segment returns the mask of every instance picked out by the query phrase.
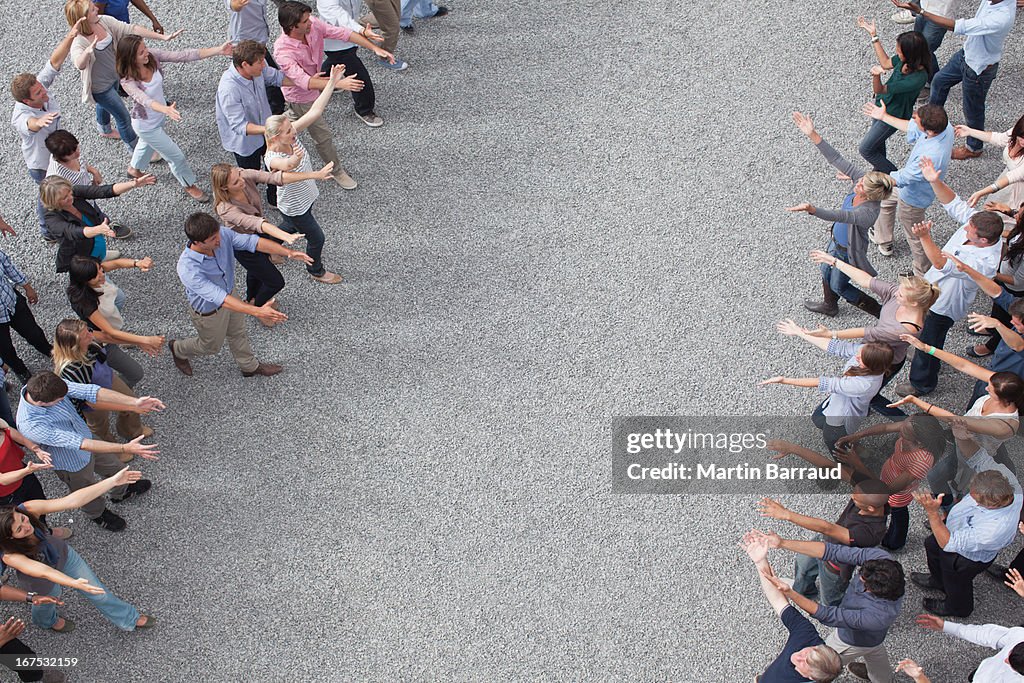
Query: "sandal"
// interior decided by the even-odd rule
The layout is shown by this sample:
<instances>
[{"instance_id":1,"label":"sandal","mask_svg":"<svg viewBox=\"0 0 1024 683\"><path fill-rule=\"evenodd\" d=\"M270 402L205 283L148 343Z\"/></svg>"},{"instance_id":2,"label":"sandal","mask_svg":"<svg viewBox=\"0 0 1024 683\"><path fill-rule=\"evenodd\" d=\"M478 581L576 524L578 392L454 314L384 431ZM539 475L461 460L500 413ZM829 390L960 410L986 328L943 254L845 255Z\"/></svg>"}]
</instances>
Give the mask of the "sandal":
<instances>
[{"instance_id":1,"label":"sandal","mask_svg":"<svg viewBox=\"0 0 1024 683\"><path fill-rule=\"evenodd\" d=\"M156 622L156 618L151 615L141 614L140 617L144 617L147 619L142 625L136 624L136 629L148 629L154 626Z\"/></svg>"},{"instance_id":2,"label":"sandal","mask_svg":"<svg viewBox=\"0 0 1024 683\"><path fill-rule=\"evenodd\" d=\"M54 537L61 540L66 540L71 538L73 534L72 528L67 527L55 527L51 528L51 532Z\"/></svg>"},{"instance_id":3,"label":"sandal","mask_svg":"<svg viewBox=\"0 0 1024 683\"><path fill-rule=\"evenodd\" d=\"M986 348L987 353L980 353L976 350L976 346L973 345L966 348L966 355L967 355L973 358L985 358L992 355L994 353Z\"/></svg>"}]
</instances>

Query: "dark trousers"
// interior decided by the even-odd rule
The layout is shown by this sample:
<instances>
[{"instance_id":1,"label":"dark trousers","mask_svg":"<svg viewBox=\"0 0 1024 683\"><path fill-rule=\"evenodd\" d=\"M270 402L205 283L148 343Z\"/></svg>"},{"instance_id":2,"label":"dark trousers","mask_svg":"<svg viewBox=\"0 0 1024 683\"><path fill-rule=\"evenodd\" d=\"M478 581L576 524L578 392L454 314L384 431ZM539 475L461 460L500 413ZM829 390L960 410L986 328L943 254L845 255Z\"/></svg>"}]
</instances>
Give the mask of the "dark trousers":
<instances>
[{"instance_id":1,"label":"dark trousers","mask_svg":"<svg viewBox=\"0 0 1024 683\"><path fill-rule=\"evenodd\" d=\"M351 93L353 100L355 112L360 115L364 116L374 111L375 103L375 94L370 75L357 53L357 48L353 47L348 49L336 51L326 51L324 61L321 70L329 75L331 67L337 65L345 65L345 76L355 75L357 79L363 81L364 85L363 90Z\"/></svg>"},{"instance_id":2,"label":"dark trousers","mask_svg":"<svg viewBox=\"0 0 1024 683\"><path fill-rule=\"evenodd\" d=\"M0 358L18 375L28 375L28 369L17 354L11 339L10 331L11 327L23 338L27 341L40 353L48 357L52 354L52 347L45 334L36 321L25 298L20 292L16 292L16 301L15 310L8 323L0 323Z\"/></svg>"},{"instance_id":3,"label":"dark trousers","mask_svg":"<svg viewBox=\"0 0 1024 683\"><path fill-rule=\"evenodd\" d=\"M1009 568L1015 569L1023 575L1024 575L1024 548L1022 548L1015 557L1010 564Z\"/></svg>"},{"instance_id":4,"label":"dark trousers","mask_svg":"<svg viewBox=\"0 0 1024 683\"><path fill-rule=\"evenodd\" d=\"M926 41L931 57L931 61L932 67L931 72L933 77L939 70L939 65L935 54L941 45L947 32L947 30L925 18L925 17L918 15L915 21L913 30L922 34Z\"/></svg>"},{"instance_id":5,"label":"dark trousers","mask_svg":"<svg viewBox=\"0 0 1024 683\"><path fill-rule=\"evenodd\" d=\"M909 529L909 507L891 508L889 525L886 534L881 542L881 546L889 550L898 550L904 547L906 543Z\"/></svg>"},{"instance_id":6,"label":"dark trousers","mask_svg":"<svg viewBox=\"0 0 1024 683\"><path fill-rule=\"evenodd\" d=\"M991 316L1001 323L1012 329L1013 328L1010 314L993 300L991 311ZM997 333L989 337L985 344L990 353L995 351L1001 339L1000 335ZM1013 290L1006 289L1016 297L1024 296L1024 293Z\"/></svg>"},{"instance_id":7,"label":"dark trousers","mask_svg":"<svg viewBox=\"0 0 1024 683\"><path fill-rule=\"evenodd\" d=\"M943 586L946 594L945 604L947 609L956 617L968 617L974 610L974 592L973 583L975 576L984 571L992 562L975 562L959 554L945 552L938 544L933 534L929 536L924 543L929 571L932 577Z\"/></svg>"},{"instance_id":8,"label":"dark trousers","mask_svg":"<svg viewBox=\"0 0 1024 683\"><path fill-rule=\"evenodd\" d=\"M932 79L930 103L944 106L950 89L957 84L962 84L962 97L964 117L967 125L976 130L985 130L985 109L987 94L998 73L998 63L989 65L980 75L966 64L963 48L951 57L947 63ZM980 152L984 143L979 139L968 137L965 144L971 150Z\"/></svg>"},{"instance_id":9,"label":"dark trousers","mask_svg":"<svg viewBox=\"0 0 1024 683\"><path fill-rule=\"evenodd\" d=\"M326 271L321 259L325 238L324 232L312 215L312 206L304 214L294 217L282 214L282 221L279 227L283 230L290 233L304 233L307 247L306 252L313 260L313 264L306 267L310 275L319 276L323 275Z\"/></svg>"},{"instance_id":10,"label":"dark trousers","mask_svg":"<svg viewBox=\"0 0 1024 683\"><path fill-rule=\"evenodd\" d=\"M835 444L837 440L848 434L845 426L834 426L827 423L827 420L823 413L823 409L824 401L815 410L811 416L812 423L818 428L822 430L823 438L827 452L831 455L835 449Z\"/></svg>"},{"instance_id":11,"label":"dark trousers","mask_svg":"<svg viewBox=\"0 0 1024 683\"><path fill-rule=\"evenodd\" d=\"M284 287L285 282L282 274L272 262L267 254L259 252L254 253L243 250L235 250L235 259L246 269L246 300L252 302L256 306L263 306Z\"/></svg>"},{"instance_id":12,"label":"dark trousers","mask_svg":"<svg viewBox=\"0 0 1024 683\"><path fill-rule=\"evenodd\" d=\"M971 397L968 402L964 412L967 412L974 404L977 400L988 393L987 390L988 382L981 380L977 380L974 387Z\"/></svg>"},{"instance_id":13,"label":"dark trousers","mask_svg":"<svg viewBox=\"0 0 1024 683\"><path fill-rule=\"evenodd\" d=\"M237 166L240 168L259 171L262 170L263 157L266 152L266 146L265 144L252 154L247 156L242 156L238 154L234 154ZM269 205L276 207L277 203L277 186L268 184L266 190L266 197Z\"/></svg>"},{"instance_id":14,"label":"dark trousers","mask_svg":"<svg viewBox=\"0 0 1024 683\"><path fill-rule=\"evenodd\" d=\"M0 655L8 656L12 657L17 656L34 656L36 653L28 646L17 638L15 638L0 647ZM26 682L31 682L42 681L44 674L44 670L29 669L15 672L21 681Z\"/></svg>"},{"instance_id":15,"label":"dark trousers","mask_svg":"<svg viewBox=\"0 0 1024 683\"><path fill-rule=\"evenodd\" d=\"M881 394L882 390L900 371L906 362L905 359L897 364L891 365L889 373L884 378L878 393L873 397L870 403L870 408L879 414L891 418L893 421L905 419L906 413L899 408L890 408L889 404L893 402Z\"/></svg>"},{"instance_id":16,"label":"dark trousers","mask_svg":"<svg viewBox=\"0 0 1024 683\"><path fill-rule=\"evenodd\" d=\"M275 115L283 114L286 108L286 103L282 92L280 88L272 85L266 85L265 89L272 113ZM265 55L267 65L279 70L281 69L274 59L269 48ZM265 122L258 122L261 125Z\"/></svg>"},{"instance_id":17,"label":"dark trousers","mask_svg":"<svg viewBox=\"0 0 1024 683\"><path fill-rule=\"evenodd\" d=\"M932 392L937 384L940 361L923 351L917 350L914 355L909 376L911 384L919 391L926 394ZM938 349L943 349L947 334L953 325L955 321L947 316L930 312L926 316L919 338L923 343L934 346Z\"/></svg>"},{"instance_id":18,"label":"dark trousers","mask_svg":"<svg viewBox=\"0 0 1024 683\"><path fill-rule=\"evenodd\" d=\"M10 426L16 428L15 418L14 417L7 392L0 385L0 418Z\"/></svg>"}]
</instances>

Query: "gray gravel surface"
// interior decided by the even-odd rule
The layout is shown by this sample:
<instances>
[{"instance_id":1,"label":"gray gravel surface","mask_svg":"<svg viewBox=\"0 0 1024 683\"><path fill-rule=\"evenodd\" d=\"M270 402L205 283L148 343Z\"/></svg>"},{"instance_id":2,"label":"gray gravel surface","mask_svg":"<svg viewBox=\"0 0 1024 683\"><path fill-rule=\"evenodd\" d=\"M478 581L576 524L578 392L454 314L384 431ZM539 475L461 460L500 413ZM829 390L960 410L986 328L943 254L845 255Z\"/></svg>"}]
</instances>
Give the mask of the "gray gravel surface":
<instances>
[{"instance_id":1,"label":"gray gravel surface","mask_svg":"<svg viewBox=\"0 0 1024 683\"><path fill-rule=\"evenodd\" d=\"M854 24L858 14L875 12L886 47L896 36L887 2L772 4L734 3L620 6L592 2L454 5L448 18L420 22L398 51L413 67L398 75L371 66L385 127L372 131L354 119L347 95L336 95L327 113L357 192L326 186L315 210L328 234L327 262L347 279L337 288L313 283L293 264L279 300L292 319L274 330L249 325L258 356L287 366L279 378L242 379L227 354L195 362L194 378L179 376L166 354L148 361L141 390L164 398L169 410L152 420L164 458L141 467L156 483L147 498L121 506L130 530L112 535L74 514L75 545L114 591L161 619L152 633L119 633L75 594L65 610L80 626L70 637L30 629L25 638L42 653L81 657L76 681L553 680L750 681L779 650L784 636L735 542L752 525L800 533L757 518L754 496L615 496L609 490L610 419L617 415L810 414L815 396L791 387L758 388L755 381L774 374L815 375L840 366L772 331L780 316L817 323L798 303L819 289L805 253L825 243L825 224L781 210L802 200L833 206L845 190L788 120L792 109L810 112L826 138L851 157L868 123L858 111L868 94L871 46ZM106 211L137 229L123 249L131 258L151 254L159 265L151 274L117 274L129 297L128 328L178 337L192 332L174 263L183 245L182 219L195 208L160 164L158 185L106 203ZM35 236L31 192L12 129L2 128L0 210L20 231L3 246L32 277L42 296L36 313L47 330L68 313L50 249ZM168 128L204 179L211 164L224 160L213 121L213 93L225 59L167 67L168 84L185 120ZM914 587L888 642L893 658L914 656L941 680L963 680L985 651L913 626L920 593ZM4 34L5 78L39 67L65 27L57 5L12 0ZM70 64L54 89L90 163L118 178L129 160L123 145L97 138ZM150 3L168 29L187 28L177 46L209 46L224 40L227 18L220 0ZM1014 89L1021 81L1020 33L1016 30L989 99L989 123L1004 130L1021 114ZM1017 624L1021 604L983 576L976 621ZM951 184L965 194L993 180L1002 164L989 148L981 161L954 162ZM838 495L784 499L803 512L834 517L845 501ZM935 398L942 406L962 407L970 382L947 371ZM909 569L923 569L921 514L915 510L910 543L900 558ZM894 260L875 259L885 277L909 268L903 244ZM838 325L863 325L865 316L844 306ZM956 227L933 206L940 237ZM907 146L893 137L894 158L904 159ZM959 325L948 348L968 343ZM813 447L819 438L809 431L794 437ZM36 368L45 361L28 348L23 355ZM961 43L948 37L941 61ZM962 120L957 90L950 117ZM772 558L784 574L789 557Z\"/></svg>"}]
</instances>

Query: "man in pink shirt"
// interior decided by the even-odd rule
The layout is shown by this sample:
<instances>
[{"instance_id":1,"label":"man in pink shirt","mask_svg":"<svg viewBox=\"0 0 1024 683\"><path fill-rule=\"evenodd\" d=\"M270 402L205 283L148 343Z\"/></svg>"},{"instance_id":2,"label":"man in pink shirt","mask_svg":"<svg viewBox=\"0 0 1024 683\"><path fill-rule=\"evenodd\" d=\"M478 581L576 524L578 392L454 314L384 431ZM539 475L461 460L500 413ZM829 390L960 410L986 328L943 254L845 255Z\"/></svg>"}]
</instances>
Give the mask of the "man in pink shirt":
<instances>
[{"instance_id":1,"label":"man in pink shirt","mask_svg":"<svg viewBox=\"0 0 1024 683\"><path fill-rule=\"evenodd\" d=\"M346 41L370 50L383 59L394 62L394 55L372 44L371 40L381 41L380 36L371 32L355 33L346 28L332 26L312 16L312 8L304 3L290 0L280 4L278 15L283 34L275 41L274 56L284 74L292 81L292 85L281 88L288 106L286 115L294 122L309 110L328 80L319 76L319 68L324 58L324 40L328 38ZM344 189L355 189L358 185L343 168L334 145L330 126L321 118L308 127L317 151L324 163L333 162L335 171L334 179ZM337 88L352 91L360 91L364 84L353 75L338 82Z\"/></svg>"}]
</instances>

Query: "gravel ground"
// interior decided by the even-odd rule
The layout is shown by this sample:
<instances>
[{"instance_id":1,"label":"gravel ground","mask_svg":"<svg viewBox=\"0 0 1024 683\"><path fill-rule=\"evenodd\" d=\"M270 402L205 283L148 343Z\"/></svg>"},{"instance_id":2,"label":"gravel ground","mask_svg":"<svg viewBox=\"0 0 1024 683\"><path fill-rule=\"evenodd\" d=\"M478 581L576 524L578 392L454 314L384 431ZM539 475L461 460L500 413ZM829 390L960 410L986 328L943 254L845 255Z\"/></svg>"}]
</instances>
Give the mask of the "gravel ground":
<instances>
[{"instance_id":1,"label":"gravel ground","mask_svg":"<svg viewBox=\"0 0 1024 683\"><path fill-rule=\"evenodd\" d=\"M316 211L329 236L326 258L347 280L336 288L313 283L293 264L279 300L292 319L274 330L249 325L256 353L287 368L279 378L242 379L227 354L195 362L194 378L179 376L166 354L147 362L141 390L164 398L169 410L153 419L164 459L141 467L156 483L147 498L121 506L130 530L113 536L74 514L75 545L114 591L161 619L152 633L119 633L75 594L65 607L80 629L67 637L31 629L24 638L43 654L81 657L76 681L553 680L750 681L779 650L784 637L735 541L753 525L798 533L756 517L756 495L624 496L611 494L608 462L613 415L808 415L813 394L789 387L758 388L755 381L774 374L809 375L839 367L771 329L780 316L817 323L798 303L819 288L805 251L824 244L825 224L781 210L802 200L833 206L845 191L788 119L793 109L811 112L825 137L851 157L868 123L858 111L868 92L871 46L854 24L857 14L875 12L884 44L892 50L896 33L887 3L786 3L763 17L764 4L743 0L732 4L630 7L625 15L602 3L455 4L448 18L420 22L398 47L413 69L398 75L371 66L385 127L371 131L354 118L347 94L336 95L328 111L346 166L362 187L352 193L325 186ZM106 203L106 211L137 229L123 252L159 263L151 274L117 274L129 297L128 325L133 331L181 336L192 332L174 263L183 246L182 219L195 208L160 164L158 185ZM68 313L51 250L36 238L29 198L33 190L7 126L0 211L20 232L3 244L41 291L37 314L47 330ZM224 160L213 120L213 91L226 61L220 58L165 71L185 121L168 128L204 179L211 164ZM914 656L939 680L962 680L986 652L912 625L921 595L914 587L888 642L893 658ZM33 20L5 30L6 78L39 66L65 26L58 10L14 0L8 10ZM119 178L129 158L121 144L97 138L70 64L53 88L89 162ZM210 46L224 39L228 18L220 0L150 1L167 29L187 28L177 46ZM1003 131L1020 115L1010 85L1020 83L1022 54L1017 30L989 99L989 124ZM984 576L974 621L1016 624L1019 605ZM967 194L995 178L1002 162L991 148L981 160L953 165L952 187ZM783 498L801 511L831 518L844 504L839 495ZM948 371L935 397L942 406L962 407L970 383ZM916 510L904 565L923 569L921 514ZM886 277L908 268L905 244L895 260L874 259ZM846 306L837 324L859 326L866 318ZM932 207L941 238L953 233L954 224ZM958 325L948 348L961 349L967 338ZM907 146L892 138L893 158L904 159ZM23 356L36 368L46 365L30 348ZM947 37L942 62L961 41ZM950 117L962 120L957 90Z\"/></svg>"}]
</instances>

